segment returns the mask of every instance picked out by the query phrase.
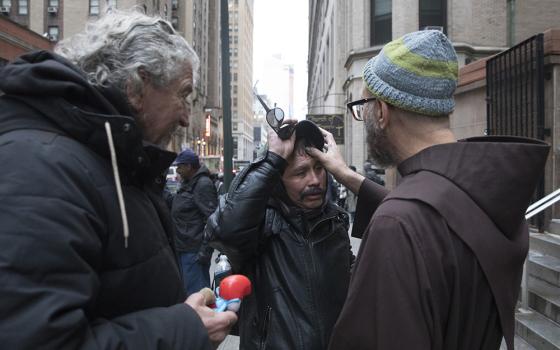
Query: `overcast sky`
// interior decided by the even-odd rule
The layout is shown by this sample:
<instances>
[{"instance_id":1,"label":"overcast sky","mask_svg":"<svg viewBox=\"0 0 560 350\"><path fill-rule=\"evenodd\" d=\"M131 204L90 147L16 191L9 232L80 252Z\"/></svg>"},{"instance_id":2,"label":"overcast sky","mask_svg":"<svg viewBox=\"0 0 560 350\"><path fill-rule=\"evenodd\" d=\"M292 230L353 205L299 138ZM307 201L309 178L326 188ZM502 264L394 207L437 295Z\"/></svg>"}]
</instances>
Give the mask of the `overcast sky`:
<instances>
[{"instance_id":1,"label":"overcast sky","mask_svg":"<svg viewBox=\"0 0 560 350\"><path fill-rule=\"evenodd\" d=\"M277 75L267 72L273 55L281 54L283 64L292 64L294 68L294 116L300 119L305 119L306 110L307 76L308 32L308 0L254 0L254 9L253 78L254 82L259 81L257 87L260 94L267 94L274 101L273 90L272 86ZM288 106L279 106L286 110ZM279 95L276 99L282 99Z\"/></svg>"}]
</instances>

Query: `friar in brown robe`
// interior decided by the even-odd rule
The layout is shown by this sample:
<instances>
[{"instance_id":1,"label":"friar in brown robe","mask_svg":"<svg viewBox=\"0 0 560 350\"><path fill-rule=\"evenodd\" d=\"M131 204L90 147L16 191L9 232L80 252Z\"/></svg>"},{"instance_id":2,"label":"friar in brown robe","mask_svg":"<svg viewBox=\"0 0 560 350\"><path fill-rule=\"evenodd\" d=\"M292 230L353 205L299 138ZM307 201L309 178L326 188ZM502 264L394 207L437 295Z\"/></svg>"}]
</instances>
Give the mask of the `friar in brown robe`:
<instances>
[{"instance_id":1,"label":"friar in brown robe","mask_svg":"<svg viewBox=\"0 0 560 350\"><path fill-rule=\"evenodd\" d=\"M330 133L324 131L328 152L307 151L320 160L339 182L359 195L353 234L362 238L346 301L332 334L329 349L374 349L456 350L498 349L504 336L509 349L513 350L514 312L521 280L523 262L528 252L528 230L524 214L544 168L549 146L537 140L509 137L475 137L457 142L449 126L449 115L453 108L454 83L447 91L442 86L442 77L454 75L443 70L456 60L451 44L441 32L425 31L410 34L386 46L379 55L368 62L365 70L363 99L348 105L357 120L365 120L369 153L379 166L396 166L401 178L395 189L389 192L346 167ZM405 65L393 71L391 65ZM414 80L409 74L418 74Z\"/></svg>"}]
</instances>

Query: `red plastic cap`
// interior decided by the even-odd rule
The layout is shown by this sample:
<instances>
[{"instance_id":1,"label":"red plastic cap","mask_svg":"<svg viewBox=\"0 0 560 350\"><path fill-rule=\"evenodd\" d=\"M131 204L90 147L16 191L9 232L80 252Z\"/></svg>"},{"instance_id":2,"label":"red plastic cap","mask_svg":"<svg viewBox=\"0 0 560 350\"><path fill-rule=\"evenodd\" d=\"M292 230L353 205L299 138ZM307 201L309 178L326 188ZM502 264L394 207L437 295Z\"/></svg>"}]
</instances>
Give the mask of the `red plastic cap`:
<instances>
[{"instance_id":1,"label":"red plastic cap","mask_svg":"<svg viewBox=\"0 0 560 350\"><path fill-rule=\"evenodd\" d=\"M223 279L220 284L220 297L226 300L236 299L237 298L242 299L247 295L251 294L252 290L252 286L250 280L246 276L242 275L232 275Z\"/></svg>"}]
</instances>

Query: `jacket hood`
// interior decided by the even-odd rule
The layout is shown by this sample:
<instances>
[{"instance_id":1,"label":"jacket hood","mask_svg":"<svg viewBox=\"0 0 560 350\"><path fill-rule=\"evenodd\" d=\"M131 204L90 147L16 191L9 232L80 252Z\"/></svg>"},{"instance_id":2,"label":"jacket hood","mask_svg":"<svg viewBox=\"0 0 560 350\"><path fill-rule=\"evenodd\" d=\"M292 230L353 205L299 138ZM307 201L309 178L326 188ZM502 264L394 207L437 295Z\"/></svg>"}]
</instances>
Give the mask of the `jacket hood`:
<instances>
[{"instance_id":1,"label":"jacket hood","mask_svg":"<svg viewBox=\"0 0 560 350\"><path fill-rule=\"evenodd\" d=\"M541 178L547 158L549 147L546 143L533 139L513 137L499 137L478 137L466 139L455 143L435 145L424 150L399 164L398 169L399 173L404 176L423 170L436 173L448 179L468 194L471 198L489 217L505 236L515 232L520 225L535 189Z\"/></svg>"},{"instance_id":2,"label":"jacket hood","mask_svg":"<svg viewBox=\"0 0 560 350\"><path fill-rule=\"evenodd\" d=\"M194 175L193 175L191 179L187 180L188 179L183 179L181 183L180 190L184 190L192 186L192 184L196 183L200 177L205 176L206 176L210 177L210 173L209 169L205 165L201 163L200 167Z\"/></svg>"},{"instance_id":3,"label":"jacket hood","mask_svg":"<svg viewBox=\"0 0 560 350\"><path fill-rule=\"evenodd\" d=\"M134 113L128 104L126 96L114 87L97 87L90 84L85 74L63 57L47 51L37 51L22 56L0 70L0 89L6 94L2 99L9 106L0 113L0 133L18 129L33 128L62 133L83 143L105 158L109 158L109 150L107 137L104 127L105 122L109 122L112 130L118 162L121 167L153 178L163 172L175 158L175 153L165 151L156 146L142 141L142 134L134 118ZM22 104L29 109L22 114Z\"/></svg>"}]
</instances>

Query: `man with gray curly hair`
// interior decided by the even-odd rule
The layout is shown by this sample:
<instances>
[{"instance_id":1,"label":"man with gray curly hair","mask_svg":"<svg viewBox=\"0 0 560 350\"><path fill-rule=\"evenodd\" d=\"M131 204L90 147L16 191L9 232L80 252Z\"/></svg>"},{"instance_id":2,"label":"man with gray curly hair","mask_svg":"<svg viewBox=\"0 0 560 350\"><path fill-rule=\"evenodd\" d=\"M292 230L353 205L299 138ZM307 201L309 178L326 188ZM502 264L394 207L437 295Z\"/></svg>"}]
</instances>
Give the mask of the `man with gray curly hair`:
<instances>
[{"instance_id":1,"label":"man with gray curly hair","mask_svg":"<svg viewBox=\"0 0 560 350\"><path fill-rule=\"evenodd\" d=\"M188 97L192 90L198 59L189 44L166 21L139 13L114 11L87 25L85 31L58 44L54 53L43 51L26 54L3 68L0 74L0 145L0 259L0 342L5 349L211 349L222 341L237 318L233 312L216 313L207 307L202 293L194 293L186 301L174 253L172 223L162 196L164 173L176 155L163 149L176 127L188 125L189 110Z\"/></svg>"}]
</instances>

